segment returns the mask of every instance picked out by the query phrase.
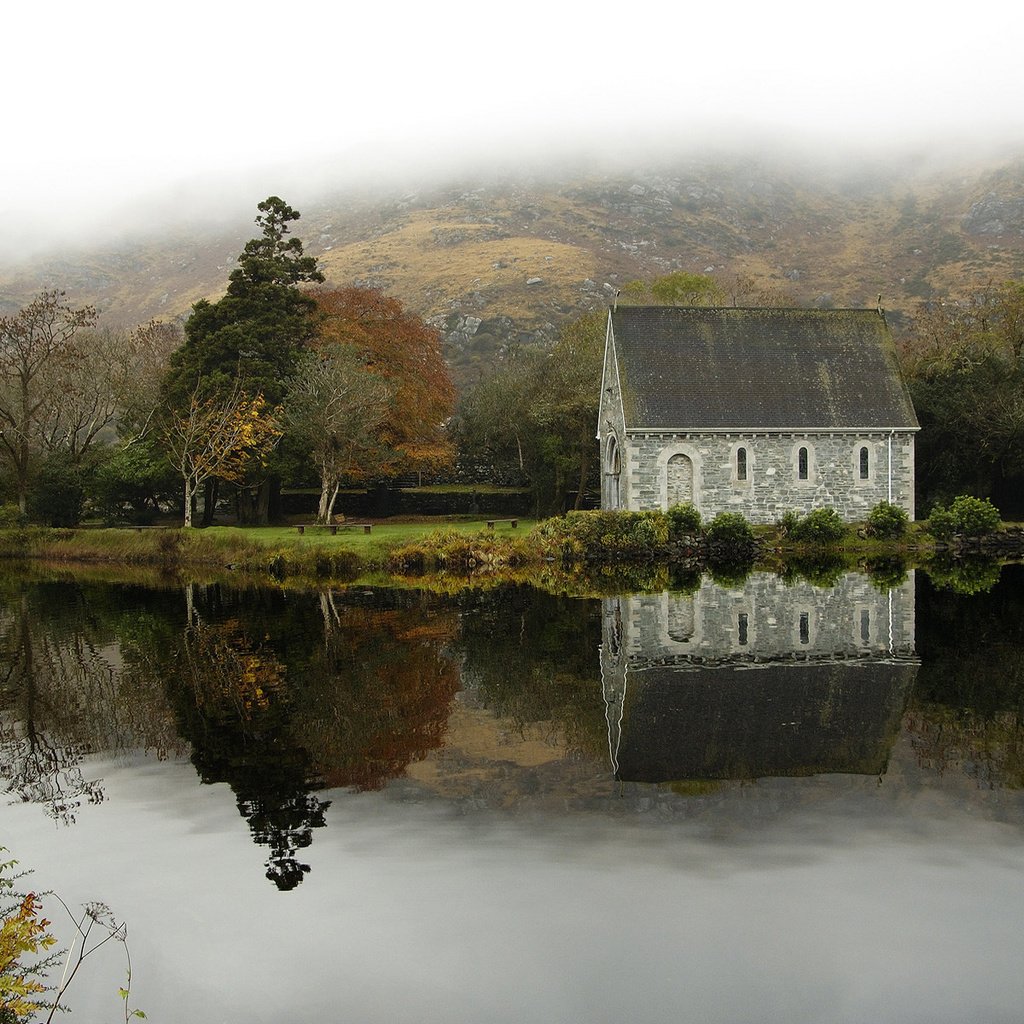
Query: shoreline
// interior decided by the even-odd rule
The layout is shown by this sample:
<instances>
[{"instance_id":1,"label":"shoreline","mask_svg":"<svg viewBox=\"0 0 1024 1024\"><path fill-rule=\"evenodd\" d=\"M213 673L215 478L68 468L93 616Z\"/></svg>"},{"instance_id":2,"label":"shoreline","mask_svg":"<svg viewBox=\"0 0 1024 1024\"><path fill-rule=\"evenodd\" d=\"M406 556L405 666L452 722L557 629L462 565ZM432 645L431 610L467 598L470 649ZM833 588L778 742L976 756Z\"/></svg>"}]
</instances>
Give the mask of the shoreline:
<instances>
[{"instance_id":1,"label":"shoreline","mask_svg":"<svg viewBox=\"0 0 1024 1024\"><path fill-rule=\"evenodd\" d=\"M841 543L787 542L776 528L758 528L752 548L733 551L688 537L629 553L586 550L566 558L539 529L495 531L473 523L418 522L373 542L355 534L313 538L292 528L270 527L186 529L175 527L138 531L133 528L58 528L30 527L0 530L0 558L42 566L58 572L97 574L111 580L155 576L168 580L242 580L276 586L350 585L359 581L380 585L437 587L454 590L523 582L567 593L607 593L616 588L643 590L705 573L728 582L756 569L826 582L838 572L859 571L885 579L934 564L942 574L961 563L991 563L1024 559L1024 527L1008 523L986 536L936 541L916 523L902 539L891 541L859 537L853 528Z\"/></svg>"}]
</instances>

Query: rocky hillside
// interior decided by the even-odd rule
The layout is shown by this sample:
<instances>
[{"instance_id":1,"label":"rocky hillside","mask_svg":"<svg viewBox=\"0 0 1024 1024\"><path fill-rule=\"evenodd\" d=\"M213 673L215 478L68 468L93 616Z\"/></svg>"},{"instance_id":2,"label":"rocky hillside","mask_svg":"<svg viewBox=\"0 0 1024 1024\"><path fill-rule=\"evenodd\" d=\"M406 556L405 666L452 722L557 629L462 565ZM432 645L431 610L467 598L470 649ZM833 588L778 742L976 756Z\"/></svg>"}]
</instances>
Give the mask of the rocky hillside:
<instances>
[{"instance_id":1,"label":"rocky hillside","mask_svg":"<svg viewBox=\"0 0 1024 1024\"><path fill-rule=\"evenodd\" d=\"M752 160L677 162L630 173L602 173L466 182L401 194L345 194L302 205L297 232L333 283L366 283L382 288L437 325L446 336L448 356L460 380L474 379L510 343L550 340L566 317L605 304L622 283L676 270L713 273L739 305L765 289L790 296L794 303L845 306L874 305L879 294L896 322L926 296L958 293L988 281L1020 276L1024 270L1024 160L939 172L905 164L871 172L823 173ZM43 287L62 287L75 302L95 302L109 324L185 316L194 300L220 295L239 250L255 230L250 220L231 231L203 237L171 231L146 241L58 256L0 270L0 310L15 309Z\"/></svg>"}]
</instances>

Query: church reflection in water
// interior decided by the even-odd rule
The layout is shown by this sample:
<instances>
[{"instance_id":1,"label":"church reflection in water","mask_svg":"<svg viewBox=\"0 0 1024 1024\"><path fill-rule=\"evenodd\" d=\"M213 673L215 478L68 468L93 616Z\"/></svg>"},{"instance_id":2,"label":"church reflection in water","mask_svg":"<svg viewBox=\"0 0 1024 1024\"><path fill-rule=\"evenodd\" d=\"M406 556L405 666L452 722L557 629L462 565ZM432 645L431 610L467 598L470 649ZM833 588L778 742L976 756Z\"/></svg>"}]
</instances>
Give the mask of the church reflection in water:
<instances>
[{"instance_id":1,"label":"church reflection in water","mask_svg":"<svg viewBox=\"0 0 1024 1024\"><path fill-rule=\"evenodd\" d=\"M644 782L742 779L834 773L883 774L917 671L913 574L899 586L879 591L865 575L848 574L831 590L804 583L788 583L770 573L750 575L741 588L728 589L706 580L694 594L646 594L606 599L603 604L602 679L608 724L610 757L617 779Z\"/></svg>"}]
</instances>

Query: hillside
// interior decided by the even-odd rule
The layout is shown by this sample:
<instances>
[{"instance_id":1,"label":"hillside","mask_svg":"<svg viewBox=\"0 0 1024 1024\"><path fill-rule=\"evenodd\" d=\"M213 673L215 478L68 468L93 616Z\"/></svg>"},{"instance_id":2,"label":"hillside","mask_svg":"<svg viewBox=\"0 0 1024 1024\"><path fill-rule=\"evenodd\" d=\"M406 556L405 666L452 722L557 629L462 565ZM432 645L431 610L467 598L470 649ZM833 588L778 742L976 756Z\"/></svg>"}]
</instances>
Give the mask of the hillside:
<instances>
[{"instance_id":1,"label":"hillside","mask_svg":"<svg viewBox=\"0 0 1024 1024\"><path fill-rule=\"evenodd\" d=\"M474 379L510 343L552 339L560 321L606 303L620 284L677 269L714 273L739 305L750 301L755 289L784 293L800 304L874 305L879 294L896 323L925 296L960 293L974 285L1021 275L1024 265L1024 160L939 171L906 164L868 172L828 173L749 159L675 162L630 173L597 173L457 183L400 194L343 194L304 204L296 231L333 283L362 282L383 288L438 326L446 337L448 357L460 380ZM0 270L0 311L15 310L43 287L62 287L75 303L95 302L107 323L131 324L186 315L194 300L220 295L239 250L254 231L251 221L206 237L169 229L144 241L59 255Z\"/></svg>"}]
</instances>

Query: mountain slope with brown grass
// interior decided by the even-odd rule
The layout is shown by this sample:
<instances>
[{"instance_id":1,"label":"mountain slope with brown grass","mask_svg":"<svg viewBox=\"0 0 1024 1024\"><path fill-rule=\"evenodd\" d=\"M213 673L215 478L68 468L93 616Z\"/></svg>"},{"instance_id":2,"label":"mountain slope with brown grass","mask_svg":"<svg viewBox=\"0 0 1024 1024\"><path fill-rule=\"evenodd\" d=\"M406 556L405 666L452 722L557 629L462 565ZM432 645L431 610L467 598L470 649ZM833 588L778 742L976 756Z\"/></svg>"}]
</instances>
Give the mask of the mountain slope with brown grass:
<instances>
[{"instance_id":1,"label":"mountain slope with brown grass","mask_svg":"<svg viewBox=\"0 0 1024 1024\"><path fill-rule=\"evenodd\" d=\"M866 306L881 300L897 324L925 297L960 294L994 279L1019 278L1024 270L1024 160L991 162L940 171L906 163L871 170L819 172L753 158L715 161L680 161L638 171L469 181L399 194L341 194L305 205L295 229L333 284L361 283L380 287L435 324L446 334L448 357L461 380L473 379L510 344L551 340L563 320L608 302L625 282L678 270L714 274L736 304L751 303L763 291L802 305ZM62 287L74 303L96 303L106 322L128 324L186 316L193 301L220 296L238 253L255 228L245 223L207 235L153 230L145 240L60 254L0 270L0 312L14 310L43 288Z\"/></svg>"}]
</instances>

